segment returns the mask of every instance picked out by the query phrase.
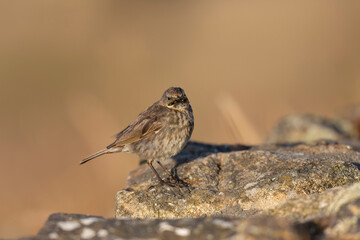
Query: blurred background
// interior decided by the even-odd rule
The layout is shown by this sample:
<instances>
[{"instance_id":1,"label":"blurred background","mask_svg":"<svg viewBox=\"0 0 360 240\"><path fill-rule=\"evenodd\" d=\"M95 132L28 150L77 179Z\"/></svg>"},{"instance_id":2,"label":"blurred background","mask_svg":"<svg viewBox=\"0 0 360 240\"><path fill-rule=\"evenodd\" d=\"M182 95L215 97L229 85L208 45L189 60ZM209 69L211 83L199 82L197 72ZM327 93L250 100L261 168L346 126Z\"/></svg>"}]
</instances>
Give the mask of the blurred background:
<instances>
[{"instance_id":1,"label":"blurred background","mask_svg":"<svg viewBox=\"0 0 360 240\"><path fill-rule=\"evenodd\" d=\"M78 164L83 158L111 143L111 137L136 118L138 113L159 99L164 90L171 86L180 86L185 89L195 112L195 128L192 139L201 142L257 144L262 142L280 117L294 112L332 115L350 104L360 102L360 1L209 1L205 2L181 1L9 1L0 1L0 121L0 237L14 237L35 234L52 212L82 213L114 217L114 199L116 191L124 188L127 174L138 166L138 156L124 153L105 156L82 166ZM234 124L232 118L238 131L234 133Z\"/></svg>"}]
</instances>

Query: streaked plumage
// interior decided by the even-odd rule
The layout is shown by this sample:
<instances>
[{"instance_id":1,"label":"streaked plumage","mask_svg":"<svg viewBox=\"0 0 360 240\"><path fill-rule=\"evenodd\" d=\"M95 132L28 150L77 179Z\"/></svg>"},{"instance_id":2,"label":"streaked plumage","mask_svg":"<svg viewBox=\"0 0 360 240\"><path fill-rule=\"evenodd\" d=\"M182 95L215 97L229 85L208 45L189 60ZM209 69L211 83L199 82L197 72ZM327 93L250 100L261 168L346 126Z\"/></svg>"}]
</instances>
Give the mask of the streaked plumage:
<instances>
[{"instance_id":1,"label":"streaked plumage","mask_svg":"<svg viewBox=\"0 0 360 240\"><path fill-rule=\"evenodd\" d=\"M194 119L191 107L183 89L176 87L171 87L165 91L161 99L139 114L138 118L122 131L115 136L116 140L104 149L84 159L80 164L82 164L92 159L105 154L119 152L128 152L136 154L142 159L148 159L148 163L151 168L159 179L159 181L163 182L151 164L154 159L159 160L171 157L175 155L183 149L188 141L192 133L194 125Z\"/></svg>"}]
</instances>

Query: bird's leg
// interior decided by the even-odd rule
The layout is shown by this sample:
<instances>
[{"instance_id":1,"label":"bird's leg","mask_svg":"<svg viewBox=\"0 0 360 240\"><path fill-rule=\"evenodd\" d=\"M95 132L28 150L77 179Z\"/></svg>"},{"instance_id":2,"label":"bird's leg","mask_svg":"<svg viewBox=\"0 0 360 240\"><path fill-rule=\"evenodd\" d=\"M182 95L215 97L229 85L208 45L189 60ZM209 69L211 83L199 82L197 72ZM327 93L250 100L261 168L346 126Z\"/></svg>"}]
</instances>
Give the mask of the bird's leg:
<instances>
[{"instance_id":1,"label":"bird's leg","mask_svg":"<svg viewBox=\"0 0 360 240\"><path fill-rule=\"evenodd\" d=\"M183 181L178 179L173 175L162 165L160 161L157 161L157 162L164 171L168 174L171 179L177 183L178 184L173 185L177 187L178 187L182 194L184 195L184 190L183 192L181 185L180 187L180 183L182 185L188 186L187 183L186 183Z\"/></svg>"},{"instance_id":2,"label":"bird's leg","mask_svg":"<svg viewBox=\"0 0 360 240\"><path fill-rule=\"evenodd\" d=\"M178 182L178 179L177 179L163 166L160 161L157 161L157 162L164 171L168 174L170 178L176 182Z\"/></svg>"},{"instance_id":3,"label":"bird's leg","mask_svg":"<svg viewBox=\"0 0 360 240\"><path fill-rule=\"evenodd\" d=\"M164 181L160 176L155 169L152 164L153 160L154 159L148 159L147 162L149 166L154 173L158 179L161 185L162 184L166 184Z\"/></svg>"},{"instance_id":4,"label":"bird's leg","mask_svg":"<svg viewBox=\"0 0 360 240\"><path fill-rule=\"evenodd\" d=\"M157 161L157 162L164 171L169 175L171 179L175 181L176 183L181 184L187 186L189 185L184 181L175 177L172 173L163 166L160 161Z\"/></svg>"},{"instance_id":5,"label":"bird's leg","mask_svg":"<svg viewBox=\"0 0 360 240\"><path fill-rule=\"evenodd\" d=\"M163 185L164 185L164 184L169 186L171 187L175 187L175 186L179 187L180 190L183 195L184 193L183 191L178 185L167 182L164 181L160 176L155 169L152 164L153 160L154 159L148 159L147 162L150 167L157 177L160 183L158 184ZM176 182L180 182L178 180L173 177L170 173L170 172L167 171L162 164L159 164L165 171L166 172L174 179L175 179ZM158 161L157 161L158 163L160 162Z\"/></svg>"}]
</instances>

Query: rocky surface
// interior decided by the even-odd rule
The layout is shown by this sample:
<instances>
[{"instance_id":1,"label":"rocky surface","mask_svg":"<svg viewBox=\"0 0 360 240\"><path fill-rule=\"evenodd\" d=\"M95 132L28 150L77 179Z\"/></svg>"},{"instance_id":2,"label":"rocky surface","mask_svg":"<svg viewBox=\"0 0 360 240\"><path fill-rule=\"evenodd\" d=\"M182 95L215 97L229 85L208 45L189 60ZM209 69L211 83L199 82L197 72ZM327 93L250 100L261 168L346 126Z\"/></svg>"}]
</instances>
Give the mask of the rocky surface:
<instances>
[{"instance_id":1,"label":"rocky surface","mask_svg":"<svg viewBox=\"0 0 360 240\"><path fill-rule=\"evenodd\" d=\"M183 155L187 157L180 156L174 161L163 162L165 166L173 171L177 177L186 182L188 186L176 187L156 186L157 180L149 168L145 165L131 173L128 180L129 188L118 192L116 198L116 217L151 218L173 218L211 216L230 216L245 217L276 206L287 199L309 194L318 193L331 188L359 181L360 154L347 145L326 142L322 141L312 144L280 145L270 145L229 152L219 152L215 153L203 151L203 157L193 158L190 151L186 150ZM163 179L167 176L164 172ZM191 159L184 162L183 159Z\"/></svg>"},{"instance_id":2,"label":"rocky surface","mask_svg":"<svg viewBox=\"0 0 360 240\"><path fill-rule=\"evenodd\" d=\"M149 219L117 218L105 219L101 217L76 214L67 214L59 213L51 215L36 237L23 238L28 240L55 239L174 239L261 239L307 240L314 239L318 240L353 239L360 239L360 183L354 183L341 187L336 187L320 193L299 196L288 200L273 208L249 217L215 217L215 216L195 218L167 219Z\"/></svg>"},{"instance_id":3,"label":"rocky surface","mask_svg":"<svg viewBox=\"0 0 360 240\"><path fill-rule=\"evenodd\" d=\"M310 239L309 234L306 228L300 225L293 225L284 219L277 219L275 222L273 217L262 216L254 217L244 220L236 218L213 217L201 218L185 218L176 220L172 219L164 220L151 220L147 219L143 220L135 219L106 219L99 217L74 214L63 214L59 213L51 215L37 236L29 239L115 239L162 239L166 240L185 239L250 239L293 239L291 240Z\"/></svg>"},{"instance_id":4,"label":"rocky surface","mask_svg":"<svg viewBox=\"0 0 360 240\"><path fill-rule=\"evenodd\" d=\"M116 205L115 214L117 218L107 219L101 217L60 213L51 215L37 236L23 239L179 239L313 239L317 240L340 239L360 239L360 144L357 138L337 141L323 140L307 143L268 144L259 146L229 145L215 145L192 142L177 156L162 162L180 181L175 187L157 185L157 180L147 165L142 166L130 173L127 182L128 188L116 193ZM155 166L167 182L173 182L160 167Z\"/></svg>"},{"instance_id":5,"label":"rocky surface","mask_svg":"<svg viewBox=\"0 0 360 240\"><path fill-rule=\"evenodd\" d=\"M262 214L271 215L278 217L283 217L297 224L301 223L308 226L309 231L312 227L314 232L318 239L360 239L360 183L355 183L340 187L333 188L318 194L313 194L305 196L301 196L288 200L272 209L263 212Z\"/></svg>"}]
</instances>

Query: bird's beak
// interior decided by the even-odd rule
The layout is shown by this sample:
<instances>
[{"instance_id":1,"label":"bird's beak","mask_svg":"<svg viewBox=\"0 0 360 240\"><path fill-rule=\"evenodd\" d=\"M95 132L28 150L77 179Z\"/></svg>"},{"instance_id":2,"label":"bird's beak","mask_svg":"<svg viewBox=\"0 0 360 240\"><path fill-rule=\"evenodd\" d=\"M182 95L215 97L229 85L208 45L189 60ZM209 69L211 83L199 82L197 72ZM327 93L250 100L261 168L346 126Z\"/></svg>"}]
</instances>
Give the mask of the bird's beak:
<instances>
[{"instance_id":1,"label":"bird's beak","mask_svg":"<svg viewBox=\"0 0 360 240\"><path fill-rule=\"evenodd\" d=\"M184 102L188 100L187 97L183 97L183 98L178 99L178 102Z\"/></svg>"},{"instance_id":2,"label":"bird's beak","mask_svg":"<svg viewBox=\"0 0 360 240\"><path fill-rule=\"evenodd\" d=\"M180 98L176 100L175 99L175 103L180 102L186 102L188 100L187 97L182 97L184 98Z\"/></svg>"},{"instance_id":3,"label":"bird's beak","mask_svg":"<svg viewBox=\"0 0 360 240\"><path fill-rule=\"evenodd\" d=\"M188 98L186 97L183 97L176 99L172 101L169 105L170 106L175 105L173 104L187 102L188 100Z\"/></svg>"}]
</instances>

